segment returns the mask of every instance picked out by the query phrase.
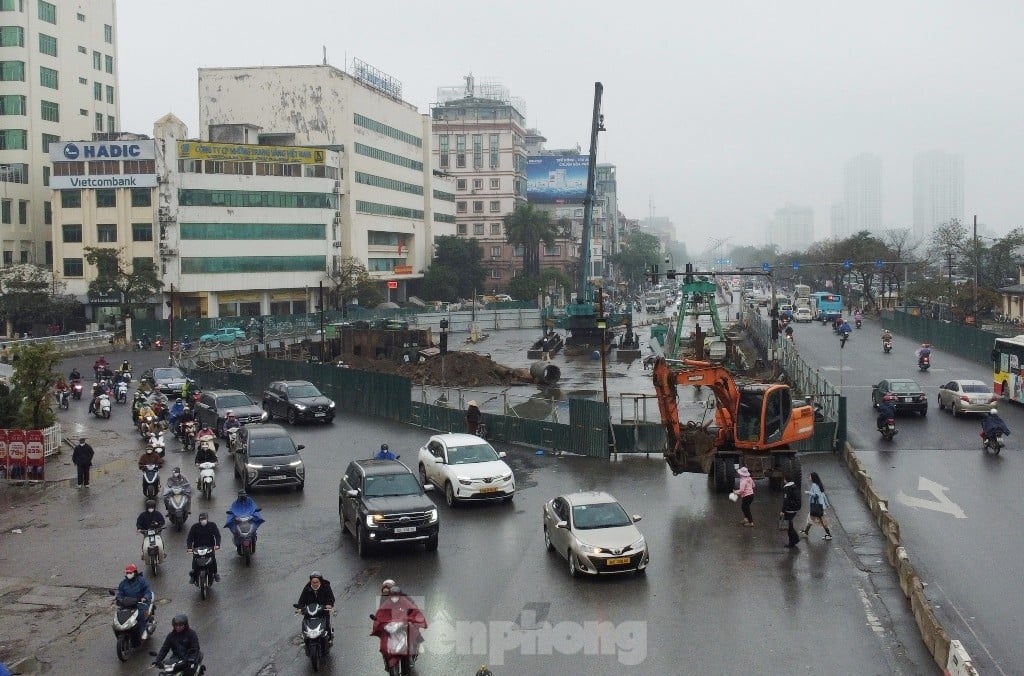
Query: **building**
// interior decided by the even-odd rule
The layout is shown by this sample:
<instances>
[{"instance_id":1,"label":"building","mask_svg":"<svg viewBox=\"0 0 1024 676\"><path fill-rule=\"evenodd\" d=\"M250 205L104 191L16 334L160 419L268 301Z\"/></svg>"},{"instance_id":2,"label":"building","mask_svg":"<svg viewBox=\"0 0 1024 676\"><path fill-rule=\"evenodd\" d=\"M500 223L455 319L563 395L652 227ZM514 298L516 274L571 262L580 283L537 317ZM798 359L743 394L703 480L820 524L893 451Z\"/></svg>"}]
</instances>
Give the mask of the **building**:
<instances>
[{"instance_id":1,"label":"building","mask_svg":"<svg viewBox=\"0 0 1024 676\"><path fill-rule=\"evenodd\" d=\"M964 156L960 154L951 154L937 149L915 155L913 170L913 232L915 239L922 240L932 232L935 227L956 219L964 223Z\"/></svg>"},{"instance_id":2,"label":"building","mask_svg":"<svg viewBox=\"0 0 1024 676\"><path fill-rule=\"evenodd\" d=\"M202 141L237 143L233 136L245 128L249 143L326 149L340 153L337 205L328 221L333 231L327 239L335 244L324 275L338 266L343 256L359 259L392 300L404 301L408 294L407 282L422 277L432 260L434 238L455 233L454 179L432 169L433 155L430 115L421 115L414 106L401 100L401 82L354 58L351 74L329 65L227 68L204 68L199 70L199 100ZM220 138L218 129L230 135ZM388 282L397 283L393 292Z\"/></svg>"},{"instance_id":3,"label":"building","mask_svg":"<svg viewBox=\"0 0 1024 676\"><path fill-rule=\"evenodd\" d=\"M488 289L504 290L521 267L522 254L516 255L511 244L507 243L502 218L526 201L526 159L524 117L524 105L520 99L510 96L508 89L496 83L477 83L472 76L467 76L465 87L442 87L437 90L438 101L431 108L435 168L455 179L455 213L456 235L478 240L488 273Z\"/></svg>"},{"instance_id":4,"label":"building","mask_svg":"<svg viewBox=\"0 0 1024 676\"><path fill-rule=\"evenodd\" d=\"M841 202L836 202L831 205L830 220L831 232L831 236L836 239L845 239L850 234L847 225L847 214L846 205Z\"/></svg>"},{"instance_id":5,"label":"building","mask_svg":"<svg viewBox=\"0 0 1024 676\"><path fill-rule=\"evenodd\" d=\"M808 206L799 206L788 203L785 207L777 209L770 223L768 244L775 245L778 253L806 250L813 241L814 227L814 216L813 209Z\"/></svg>"},{"instance_id":6,"label":"building","mask_svg":"<svg viewBox=\"0 0 1024 676\"><path fill-rule=\"evenodd\" d=\"M881 158L875 154L864 153L850 160L844 167L844 201L846 209L846 232L844 236L849 236L865 230L877 234L882 230L882 217Z\"/></svg>"},{"instance_id":7,"label":"building","mask_svg":"<svg viewBox=\"0 0 1024 676\"><path fill-rule=\"evenodd\" d=\"M116 0L84 0L74 3L47 2L43 0L0 0L0 251L0 267L15 263L52 264L49 144L65 139L89 139L93 133L108 134L118 131L120 98L117 75Z\"/></svg>"}]
</instances>

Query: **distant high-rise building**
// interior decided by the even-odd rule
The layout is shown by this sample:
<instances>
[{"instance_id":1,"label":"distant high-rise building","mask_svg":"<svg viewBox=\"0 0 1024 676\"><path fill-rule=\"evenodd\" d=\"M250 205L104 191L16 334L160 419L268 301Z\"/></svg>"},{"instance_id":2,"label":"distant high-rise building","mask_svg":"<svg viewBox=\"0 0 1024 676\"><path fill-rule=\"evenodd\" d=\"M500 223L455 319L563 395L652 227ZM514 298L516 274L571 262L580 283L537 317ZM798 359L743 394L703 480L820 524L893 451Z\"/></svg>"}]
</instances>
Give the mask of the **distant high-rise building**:
<instances>
[{"instance_id":1,"label":"distant high-rise building","mask_svg":"<svg viewBox=\"0 0 1024 676\"><path fill-rule=\"evenodd\" d=\"M805 250L813 240L814 220L813 208L806 206L799 206L789 203L784 207L776 210L769 227L769 244L777 246L777 252L785 252L799 250Z\"/></svg>"},{"instance_id":2,"label":"distant high-rise building","mask_svg":"<svg viewBox=\"0 0 1024 676\"><path fill-rule=\"evenodd\" d=\"M831 204L831 235L833 238L840 239L844 238L848 235L846 207L845 203L839 202Z\"/></svg>"},{"instance_id":3,"label":"distant high-rise building","mask_svg":"<svg viewBox=\"0 0 1024 676\"><path fill-rule=\"evenodd\" d=\"M918 154L914 159L913 178L914 201L913 206L913 233L916 239L923 239L936 227L953 219L964 220L964 158L962 154L953 154L938 150Z\"/></svg>"},{"instance_id":4,"label":"distant high-rise building","mask_svg":"<svg viewBox=\"0 0 1024 676\"><path fill-rule=\"evenodd\" d=\"M876 233L882 230L881 163L881 157L866 152L847 162L844 168L844 200L846 207L846 233L842 236L849 236L865 230Z\"/></svg>"}]
</instances>

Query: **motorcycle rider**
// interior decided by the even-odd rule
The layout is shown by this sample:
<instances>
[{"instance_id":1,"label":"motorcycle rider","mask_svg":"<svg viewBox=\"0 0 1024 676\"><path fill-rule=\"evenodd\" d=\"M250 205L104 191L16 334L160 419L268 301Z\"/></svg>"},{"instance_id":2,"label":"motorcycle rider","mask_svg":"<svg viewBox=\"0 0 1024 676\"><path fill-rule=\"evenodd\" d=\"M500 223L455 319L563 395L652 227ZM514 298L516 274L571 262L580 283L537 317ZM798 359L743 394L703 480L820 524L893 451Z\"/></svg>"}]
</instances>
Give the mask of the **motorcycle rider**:
<instances>
[{"instance_id":1,"label":"motorcycle rider","mask_svg":"<svg viewBox=\"0 0 1024 676\"><path fill-rule=\"evenodd\" d=\"M167 413L167 417L172 433L176 436L180 436L180 422L186 408L184 400L179 396L169 408Z\"/></svg>"},{"instance_id":2,"label":"motorcycle rider","mask_svg":"<svg viewBox=\"0 0 1024 676\"><path fill-rule=\"evenodd\" d=\"M164 496L164 502L167 513L170 514L171 508L170 509L169 499L172 493L172 489L176 487L180 487L185 495L191 496L191 486L188 478L183 475L179 467L175 467L172 472L165 485Z\"/></svg>"},{"instance_id":3,"label":"motorcycle rider","mask_svg":"<svg viewBox=\"0 0 1024 676\"><path fill-rule=\"evenodd\" d=\"M109 365L109 363L105 358L106 357L101 355L94 363L93 368L95 373L98 379L103 374Z\"/></svg>"},{"instance_id":4,"label":"motorcycle rider","mask_svg":"<svg viewBox=\"0 0 1024 676\"><path fill-rule=\"evenodd\" d=\"M236 429L242 426L242 425L232 410L228 410L226 413L222 428L225 437L228 437L228 430L232 429Z\"/></svg>"},{"instance_id":5,"label":"motorcycle rider","mask_svg":"<svg viewBox=\"0 0 1024 676\"><path fill-rule=\"evenodd\" d=\"M233 542L238 553L241 554L241 541L236 525L235 517L248 516L253 516L253 536L252 551L255 551L256 540L255 536L259 526L266 521L261 515L261 511L254 499L248 496L245 490L240 490L236 498L227 511L228 518L224 526L233 534Z\"/></svg>"},{"instance_id":6,"label":"motorcycle rider","mask_svg":"<svg viewBox=\"0 0 1024 676\"><path fill-rule=\"evenodd\" d=\"M99 410L101 397L106 396L109 398L110 394L109 386L105 380L102 380L94 385L93 392L93 397L90 404L88 413L93 413Z\"/></svg>"},{"instance_id":7,"label":"motorcycle rider","mask_svg":"<svg viewBox=\"0 0 1024 676\"><path fill-rule=\"evenodd\" d=\"M847 320L843 320L839 326L838 331L841 335L846 334L847 336L852 333L852 329L850 325Z\"/></svg>"},{"instance_id":8,"label":"motorcycle rider","mask_svg":"<svg viewBox=\"0 0 1024 676\"><path fill-rule=\"evenodd\" d=\"M988 439L994 438L995 435L1000 433L1004 436L1010 436L1010 431L1007 425L999 415L997 409L993 407L989 412L982 420L982 427L981 438Z\"/></svg>"},{"instance_id":9,"label":"motorcycle rider","mask_svg":"<svg viewBox=\"0 0 1024 676\"><path fill-rule=\"evenodd\" d=\"M203 443L197 450L194 459L194 464L198 466L203 463L210 462L217 464L219 462L215 448Z\"/></svg>"},{"instance_id":10,"label":"motorcycle rider","mask_svg":"<svg viewBox=\"0 0 1024 676\"><path fill-rule=\"evenodd\" d=\"M63 376L59 376L54 386L54 390L55 396L59 403L61 398L61 394L66 392L70 397L70 387L67 382L66 383Z\"/></svg>"},{"instance_id":11,"label":"motorcycle rider","mask_svg":"<svg viewBox=\"0 0 1024 676\"><path fill-rule=\"evenodd\" d=\"M137 517L136 526L137 532L143 536L142 547L142 557L144 561L147 553L147 541L145 536L147 531L151 529L161 529L165 527L166 523L164 516L156 508L156 501L152 499L146 500L146 509ZM161 548L160 557L161 563L165 559L166 553Z\"/></svg>"},{"instance_id":12,"label":"motorcycle rider","mask_svg":"<svg viewBox=\"0 0 1024 676\"><path fill-rule=\"evenodd\" d=\"M879 431L883 429L888 419L896 417L895 398L892 394L886 394L883 398L878 407L878 415L876 419L876 426Z\"/></svg>"},{"instance_id":13,"label":"motorcycle rider","mask_svg":"<svg viewBox=\"0 0 1024 676\"><path fill-rule=\"evenodd\" d=\"M863 320L863 312L858 308L855 313L854 318L855 316L855 323L860 324L862 324Z\"/></svg>"},{"instance_id":14,"label":"motorcycle rider","mask_svg":"<svg viewBox=\"0 0 1024 676\"><path fill-rule=\"evenodd\" d=\"M154 465L158 467L162 466L164 462L164 458L150 445L139 457L138 464L140 470L145 470L147 465Z\"/></svg>"},{"instance_id":15,"label":"motorcycle rider","mask_svg":"<svg viewBox=\"0 0 1024 676\"><path fill-rule=\"evenodd\" d=\"M923 359L926 357L930 357L931 350L930 348L930 344L926 343L922 343L920 347L915 353L917 357L919 366L923 363Z\"/></svg>"},{"instance_id":16,"label":"motorcycle rider","mask_svg":"<svg viewBox=\"0 0 1024 676\"><path fill-rule=\"evenodd\" d=\"M153 606L153 592L149 583L134 563L129 563L125 568L124 578L119 584L115 596L115 602L130 598L137 599L140 616L140 620L134 628L133 638L133 644L137 646L141 643L143 632L147 625L147 620Z\"/></svg>"},{"instance_id":17,"label":"motorcycle rider","mask_svg":"<svg viewBox=\"0 0 1024 676\"><path fill-rule=\"evenodd\" d=\"M77 367L73 367L68 376L68 380L72 382L77 381L82 381L82 376Z\"/></svg>"},{"instance_id":18,"label":"motorcycle rider","mask_svg":"<svg viewBox=\"0 0 1024 676\"><path fill-rule=\"evenodd\" d=\"M893 339L893 335L889 329L884 329L881 334L881 338L883 345L887 342L891 343Z\"/></svg>"},{"instance_id":19,"label":"motorcycle rider","mask_svg":"<svg viewBox=\"0 0 1024 676\"><path fill-rule=\"evenodd\" d=\"M212 547L210 568L215 581L220 581L215 553L220 548L221 540L221 535L217 525L209 521L207 512L201 512L198 522L192 525L187 536L187 553L192 554L195 547ZM190 574L190 580L191 584L197 584L197 572L195 559L194 558Z\"/></svg>"},{"instance_id":20,"label":"motorcycle rider","mask_svg":"<svg viewBox=\"0 0 1024 676\"><path fill-rule=\"evenodd\" d=\"M330 617L335 601L335 597L330 584L319 571L312 571L309 576L309 581L304 587L294 608L301 609L310 604L316 603L322 606L323 611L322 615L325 619L329 640L333 644L334 635Z\"/></svg>"},{"instance_id":21,"label":"motorcycle rider","mask_svg":"<svg viewBox=\"0 0 1024 676\"><path fill-rule=\"evenodd\" d=\"M380 449L374 457L375 460L396 460L397 456L389 450L389 447L386 443L381 445Z\"/></svg>"},{"instance_id":22,"label":"motorcycle rider","mask_svg":"<svg viewBox=\"0 0 1024 676\"><path fill-rule=\"evenodd\" d=\"M172 620L172 630L167 636L160 650L156 655L153 665L159 665L170 652L177 660L185 660L187 664L187 674L193 675L197 664L201 661L202 657L198 635L189 626L188 616L184 614L177 614Z\"/></svg>"},{"instance_id":23,"label":"motorcycle rider","mask_svg":"<svg viewBox=\"0 0 1024 676\"><path fill-rule=\"evenodd\" d=\"M428 626L424 615L410 597L406 595L394 581L389 579L384 581L381 586L381 601L375 614L371 635L380 638L380 649L386 665L389 653L388 646L388 632L386 626L393 621L403 621L408 622L408 644L407 655L412 656L418 655L418 646L422 639L420 632Z\"/></svg>"}]
</instances>

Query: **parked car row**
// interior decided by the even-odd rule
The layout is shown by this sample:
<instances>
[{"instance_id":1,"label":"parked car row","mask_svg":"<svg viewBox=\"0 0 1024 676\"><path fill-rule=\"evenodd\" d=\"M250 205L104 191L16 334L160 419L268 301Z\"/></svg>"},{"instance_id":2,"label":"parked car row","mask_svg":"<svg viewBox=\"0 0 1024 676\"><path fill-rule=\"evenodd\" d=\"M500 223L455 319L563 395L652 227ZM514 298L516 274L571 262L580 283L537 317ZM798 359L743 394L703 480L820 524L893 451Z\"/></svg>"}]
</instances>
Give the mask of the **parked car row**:
<instances>
[{"instance_id":1,"label":"parked car row","mask_svg":"<svg viewBox=\"0 0 1024 676\"><path fill-rule=\"evenodd\" d=\"M987 414L998 399L991 385L978 380L958 379L943 384L938 390L937 403L940 410L948 409L954 417L965 414ZM923 416L927 415L928 402L922 387L913 379L885 379L872 387L872 406L877 409L885 396L891 395L897 413L912 412L919 413Z\"/></svg>"}]
</instances>

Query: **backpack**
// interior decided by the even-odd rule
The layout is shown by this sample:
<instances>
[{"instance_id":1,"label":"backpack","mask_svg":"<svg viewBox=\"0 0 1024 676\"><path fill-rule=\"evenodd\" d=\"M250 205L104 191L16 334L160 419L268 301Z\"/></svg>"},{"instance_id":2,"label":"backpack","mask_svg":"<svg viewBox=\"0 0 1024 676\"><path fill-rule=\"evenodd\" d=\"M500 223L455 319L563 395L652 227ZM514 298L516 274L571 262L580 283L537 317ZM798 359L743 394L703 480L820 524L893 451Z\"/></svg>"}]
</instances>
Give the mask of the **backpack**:
<instances>
[{"instance_id":1,"label":"backpack","mask_svg":"<svg viewBox=\"0 0 1024 676\"><path fill-rule=\"evenodd\" d=\"M813 493L810 498L809 507L809 514L813 517L820 517L824 515L824 508L819 494Z\"/></svg>"}]
</instances>

